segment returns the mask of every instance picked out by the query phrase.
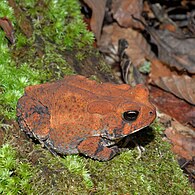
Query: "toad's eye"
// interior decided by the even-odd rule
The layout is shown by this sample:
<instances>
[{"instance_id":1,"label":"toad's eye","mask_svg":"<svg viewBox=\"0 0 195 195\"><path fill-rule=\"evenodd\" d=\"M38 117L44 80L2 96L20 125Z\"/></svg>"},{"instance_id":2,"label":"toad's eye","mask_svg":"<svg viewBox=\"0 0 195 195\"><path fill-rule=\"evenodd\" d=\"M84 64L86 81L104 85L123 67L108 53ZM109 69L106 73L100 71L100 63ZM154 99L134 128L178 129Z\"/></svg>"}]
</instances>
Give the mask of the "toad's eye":
<instances>
[{"instance_id":1,"label":"toad's eye","mask_svg":"<svg viewBox=\"0 0 195 195\"><path fill-rule=\"evenodd\" d=\"M129 110L131 111L127 111L123 113L123 119L127 122L132 122L136 120L139 114L139 112L135 110Z\"/></svg>"}]
</instances>

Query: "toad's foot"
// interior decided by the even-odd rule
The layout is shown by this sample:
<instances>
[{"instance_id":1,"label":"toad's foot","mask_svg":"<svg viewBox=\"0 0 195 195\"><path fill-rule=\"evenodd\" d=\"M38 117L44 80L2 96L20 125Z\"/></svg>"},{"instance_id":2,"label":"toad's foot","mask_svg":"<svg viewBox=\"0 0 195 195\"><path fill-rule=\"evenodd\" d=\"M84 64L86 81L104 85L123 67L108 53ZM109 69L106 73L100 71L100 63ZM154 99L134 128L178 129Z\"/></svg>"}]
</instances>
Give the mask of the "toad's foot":
<instances>
[{"instance_id":1,"label":"toad's foot","mask_svg":"<svg viewBox=\"0 0 195 195\"><path fill-rule=\"evenodd\" d=\"M78 146L78 148L79 152L85 155L98 160L101 161L107 161L113 158L116 154L120 152L120 151L117 146L114 146L109 148L105 146L105 142L103 138L99 137L88 137L88 138L81 142Z\"/></svg>"}]
</instances>

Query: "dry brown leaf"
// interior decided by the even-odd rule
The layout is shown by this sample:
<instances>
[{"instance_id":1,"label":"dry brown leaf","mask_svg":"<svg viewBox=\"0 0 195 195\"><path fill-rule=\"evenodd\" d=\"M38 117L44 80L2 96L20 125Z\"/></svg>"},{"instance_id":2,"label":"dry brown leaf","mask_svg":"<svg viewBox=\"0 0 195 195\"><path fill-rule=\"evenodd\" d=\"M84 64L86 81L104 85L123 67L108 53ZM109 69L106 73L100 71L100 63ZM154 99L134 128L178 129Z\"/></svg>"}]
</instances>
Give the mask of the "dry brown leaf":
<instances>
[{"instance_id":1,"label":"dry brown leaf","mask_svg":"<svg viewBox=\"0 0 195 195\"><path fill-rule=\"evenodd\" d=\"M150 5L148 1L144 1L143 4L143 9L142 13L147 14L147 17L151 19L154 19L155 17L155 16L152 10L151 9Z\"/></svg>"},{"instance_id":2,"label":"dry brown leaf","mask_svg":"<svg viewBox=\"0 0 195 195\"><path fill-rule=\"evenodd\" d=\"M102 26L103 21L104 17L106 4L106 0L84 0L85 3L90 7L92 11L92 15L91 19L90 24L92 30L95 35L97 42L100 40L100 37Z\"/></svg>"},{"instance_id":3,"label":"dry brown leaf","mask_svg":"<svg viewBox=\"0 0 195 195\"><path fill-rule=\"evenodd\" d=\"M137 66L145 62L146 58L149 59L154 57L154 55L151 50L150 46L142 35L142 34L137 31L130 28L121 28L117 23L113 23L113 25L105 26L104 25L102 36L98 46L99 46L100 51L105 52L106 48L110 48L107 50L114 50L118 55L118 43L120 39L125 39L128 43L129 47L125 50L125 52L131 60L134 65Z\"/></svg>"},{"instance_id":4,"label":"dry brown leaf","mask_svg":"<svg viewBox=\"0 0 195 195\"><path fill-rule=\"evenodd\" d=\"M165 30L155 30L151 28L147 27L146 27L152 38L156 44L158 48L158 58L165 63L170 65L171 67L175 67L177 70L182 71L186 71L192 74L195 74L195 38L187 38L181 35L177 35L177 33L173 33L169 31Z\"/></svg>"},{"instance_id":5,"label":"dry brown leaf","mask_svg":"<svg viewBox=\"0 0 195 195\"><path fill-rule=\"evenodd\" d=\"M122 0L124 1L118 0L114 0L112 6L113 18L118 22L120 26L125 27L135 27L139 28L143 26L138 22L132 19L132 15L136 18L141 19L141 14L143 10L143 0Z\"/></svg>"},{"instance_id":6,"label":"dry brown leaf","mask_svg":"<svg viewBox=\"0 0 195 195\"><path fill-rule=\"evenodd\" d=\"M4 17L2 18L0 18L0 26L4 31L6 35L6 36L11 43L13 44L15 40L14 37L13 33L14 35L14 30L10 20L8 18Z\"/></svg>"},{"instance_id":7,"label":"dry brown leaf","mask_svg":"<svg viewBox=\"0 0 195 195\"><path fill-rule=\"evenodd\" d=\"M160 111L169 115L173 118L174 118L178 121L183 124L189 124L193 127L195 127L195 106L192 105L183 100L180 99L173 95L172 94L160 89L160 88L154 86L150 86L150 97L152 102Z\"/></svg>"},{"instance_id":8,"label":"dry brown leaf","mask_svg":"<svg viewBox=\"0 0 195 195\"><path fill-rule=\"evenodd\" d=\"M173 76L171 77L161 77L158 79L154 81L156 85L162 88L167 91L172 93L182 99L183 99L192 104L195 105L195 78L192 78L186 75L180 76L171 75Z\"/></svg>"},{"instance_id":9,"label":"dry brown leaf","mask_svg":"<svg viewBox=\"0 0 195 195\"><path fill-rule=\"evenodd\" d=\"M175 72L172 72L164 65L157 60L153 60L152 62L152 66L151 77L155 84L159 87L171 93L172 93L178 97L185 100L190 103L195 105L195 78L192 77L192 78L186 75L181 75L183 76L178 75L177 76Z\"/></svg>"},{"instance_id":10,"label":"dry brown leaf","mask_svg":"<svg viewBox=\"0 0 195 195\"><path fill-rule=\"evenodd\" d=\"M195 155L195 131L186 126L184 126L178 122L174 120L172 121L171 122L171 127L167 128L165 131L165 133L168 139L171 140L173 153L174 152L184 158L191 160Z\"/></svg>"},{"instance_id":11,"label":"dry brown leaf","mask_svg":"<svg viewBox=\"0 0 195 195\"><path fill-rule=\"evenodd\" d=\"M185 6L189 4L189 3L193 5L195 5L195 1L183 0L181 2L181 3L184 7Z\"/></svg>"},{"instance_id":12,"label":"dry brown leaf","mask_svg":"<svg viewBox=\"0 0 195 195\"><path fill-rule=\"evenodd\" d=\"M155 80L162 76L171 76L173 73L169 68L168 66L164 64L160 61L157 59L153 59L151 62L151 73L150 75L152 80Z\"/></svg>"}]
</instances>

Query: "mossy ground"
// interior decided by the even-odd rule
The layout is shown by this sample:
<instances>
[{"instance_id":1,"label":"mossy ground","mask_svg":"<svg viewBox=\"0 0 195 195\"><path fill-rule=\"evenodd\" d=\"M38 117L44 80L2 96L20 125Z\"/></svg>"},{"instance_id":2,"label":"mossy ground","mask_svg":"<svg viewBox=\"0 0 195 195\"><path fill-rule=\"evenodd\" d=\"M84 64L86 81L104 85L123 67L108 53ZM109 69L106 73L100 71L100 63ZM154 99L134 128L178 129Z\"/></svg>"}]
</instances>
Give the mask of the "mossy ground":
<instances>
[{"instance_id":1,"label":"mossy ground","mask_svg":"<svg viewBox=\"0 0 195 195\"><path fill-rule=\"evenodd\" d=\"M3 194L172 194L195 194L188 183L187 179L183 174L170 150L169 145L162 141L161 132L158 125L155 125L153 130L148 129L137 133L137 137L133 136L146 150L138 160L138 150L134 147L130 150L122 153L111 160L107 162L100 162L78 155L72 155L63 157L59 156L54 156L47 150L42 148L40 144L36 143L29 139L20 131L15 118L15 108L18 98L23 94L25 86L58 79L67 74L73 74L74 72L62 54L64 50L73 50L74 46L81 49L75 56L81 60L86 57L86 53L82 53L82 47L90 48L90 45L93 41L92 35L86 29L80 14L78 1L74 0L60 1L34 1L25 0L16 2L25 12L34 27L31 38L26 37L27 32L23 32L19 26L18 18L15 18L12 11L5 0L0 2L0 17L6 16L13 21L16 32L16 42L14 46L8 46L8 42L3 31L0 31L0 52L3 54L0 60L0 114L1 118L0 129L1 144L0 153L0 193ZM44 4L45 10L39 7Z\"/></svg>"}]
</instances>

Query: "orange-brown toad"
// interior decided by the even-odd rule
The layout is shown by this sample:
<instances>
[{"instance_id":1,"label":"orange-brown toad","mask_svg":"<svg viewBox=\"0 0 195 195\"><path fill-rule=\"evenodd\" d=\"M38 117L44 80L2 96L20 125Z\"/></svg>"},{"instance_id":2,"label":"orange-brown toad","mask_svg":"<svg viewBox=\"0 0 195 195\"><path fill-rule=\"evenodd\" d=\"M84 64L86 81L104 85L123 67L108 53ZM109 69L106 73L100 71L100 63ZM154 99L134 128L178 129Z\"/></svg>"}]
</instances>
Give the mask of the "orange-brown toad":
<instances>
[{"instance_id":1,"label":"orange-brown toad","mask_svg":"<svg viewBox=\"0 0 195 195\"><path fill-rule=\"evenodd\" d=\"M81 153L92 158L97 159L101 161L105 161L109 160L116 155L119 151L118 147L115 144L122 138L151 124L156 116L155 107L148 101L148 90L142 85L138 85L133 88L125 84L98 83L94 80L90 80L82 76L66 76L64 79L53 83L49 83L27 87L25 90L25 95L19 99L17 107L17 113L19 125L23 131L37 139L50 149L58 153L65 154L72 154Z\"/></svg>"}]
</instances>

